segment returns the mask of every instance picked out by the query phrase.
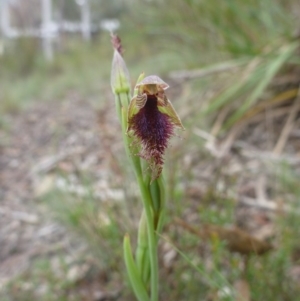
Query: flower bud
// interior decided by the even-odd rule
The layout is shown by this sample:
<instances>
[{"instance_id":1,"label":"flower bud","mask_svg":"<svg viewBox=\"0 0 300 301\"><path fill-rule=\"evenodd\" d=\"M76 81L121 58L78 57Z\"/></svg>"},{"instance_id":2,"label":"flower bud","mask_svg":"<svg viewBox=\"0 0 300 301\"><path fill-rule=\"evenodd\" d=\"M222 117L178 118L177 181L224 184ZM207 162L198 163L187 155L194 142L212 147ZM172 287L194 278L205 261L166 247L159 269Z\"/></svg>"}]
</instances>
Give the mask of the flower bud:
<instances>
[{"instance_id":1,"label":"flower bud","mask_svg":"<svg viewBox=\"0 0 300 301\"><path fill-rule=\"evenodd\" d=\"M130 79L129 72L127 68L126 64L120 53L116 50L114 52L112 64L111 79L111 83L112 89L115 94L119 94L123 93L130 94Z\"/></svg>"}]
</instances>

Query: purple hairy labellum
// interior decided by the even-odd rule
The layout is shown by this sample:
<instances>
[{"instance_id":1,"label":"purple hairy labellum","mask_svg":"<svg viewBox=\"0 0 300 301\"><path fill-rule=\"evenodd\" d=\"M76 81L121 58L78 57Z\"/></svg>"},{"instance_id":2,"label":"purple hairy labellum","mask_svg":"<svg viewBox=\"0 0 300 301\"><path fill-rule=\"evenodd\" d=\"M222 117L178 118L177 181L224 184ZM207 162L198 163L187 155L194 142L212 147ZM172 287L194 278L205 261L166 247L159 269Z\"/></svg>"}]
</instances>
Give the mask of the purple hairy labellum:
<instances>
[{"instance_id":1,"label":"purple hairy labellum","mask_svg":"<svg viewBox=\"0 0 300 301\"><path fill-rule=\"evenodd\" d=\"M165 91L169 86L157 76L153 75L145 78L137 84L138 93L137 96L133 97L128 108L128 133L133 135L140 148L138 155L147 161L151 170L152 176L151 174L152 181L159 177L162 171L164 161L163 156L169 141L176 127L183 129L184 128L180 120L171 103L165 95Z\"/></svg>"}]
</instances>

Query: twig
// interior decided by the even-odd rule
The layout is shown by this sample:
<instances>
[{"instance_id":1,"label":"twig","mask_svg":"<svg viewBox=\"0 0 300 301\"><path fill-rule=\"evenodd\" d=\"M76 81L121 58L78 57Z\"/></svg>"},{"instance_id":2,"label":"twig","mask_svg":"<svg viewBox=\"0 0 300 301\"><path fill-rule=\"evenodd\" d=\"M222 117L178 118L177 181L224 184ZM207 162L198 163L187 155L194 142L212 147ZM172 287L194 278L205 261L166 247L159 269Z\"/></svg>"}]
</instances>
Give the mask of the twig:
<instances>
[{"instance_id":1,"label":"twig","mask_svg":"<svg viewBox=\"0 0 300 301\"><path fill-rule=\"evenodd\" d=\"M240 148L241 150L240 154L245 157L259 159L263 161L285 162L289 164L295 165L300 163L300 159L299 156L283 155L279 156L274 154L270 152L262 151L255 149L251 146L248 144L242 141L239 140L234 143L234 146Z\"/></svg>"},{"instance_id":2,"label":"twig","mask_svg":"<svg viewBox=\"0 0 300 301\"><path fill-rule=\"evenodd\" d=\"M266 200L263 202L256 199L251 198L247 197L241 197L239 200L240 203L244 205L245 205L262 209L272 211L277 211L281 210L285 212L290 212L293 210L294 213L300 214L300 211L290 207L291 206L283 205L279 205L274 201L270 200Z\"/></svg>"},{"instance_id":3,"label":"twig","mask_svg":"<svg viewBox=\"0 0 300 301\"><path fill-rule=\"evenodd\" d=\"M216 137L222 128L222 126L227 116L230 111L230 106L225 106L217 116L215 121L212 127L211 134Z\"/></svg>"},{"instance_id":4,"label":"twig","mask_svg":"<svg viewBox=\"0 0 300 301\"><path fill-rule=\"evenodd\" d=\"M197 225L197 227L193 226L181 219L175 217L175 222L183 228L199 237L204 240L209 240L213 238L217 237L222 240L226 241L226 245L230 251L235 252L242 254L247 255L251 253L255 253L259 255L273 249L272 245L266 242L256 238L243 230L236 227L227 228L217 225L209 224L205 224Z\"/></svg>"},{"instance_id":5,"label":"twig","mask_svg":"<svg viewBox=\"0 0 300 301\"><path fill-rule=\"evenodd\" d=\"M37 215L21 211L17 211L9 209L10 208L0 207L0 215L4 215L9 216L13 219L14 219L27 223L31 224L35 224L38 223L39 219Z\"/></svg>"},{"instance_id":6,"label":"twig","mask_svg":"<svg viewBox=\"0 0 300 301\"><path fill-rule=\"evenodd\" d=\"M200 129L196 128L194 128L193 132L198 136L206 140L208 141L205 145L205 147L209 150L212 155L216 157L221 158L227 155L235 141L236 137L237 137L243 128L241 127L234 127L230 132L224 141L224 142L218 144L218 142L216 138L212 135Z\"/></svg>"},{"instance_id":7,"label":"twig","mask_svg":"<svg viewBox=\"0 0 300 301\"><path fill-rule=\"evenodd\" d=\"M292 106L284 127L274 149L273 150L273 154L277 155L281 154L285 146L288 139L290 133L293 128L295 120L300 109L300 86L299 86L297 98L295 100L293 105Z\"/></svg>"},{"instance_id":8,"label":"twig","mask_svg":"<svg viewBox=\"0 0 300 301\"><path fill-rule=\"evenodd\" d=\"M34 166L31 171L30 175L35 175L42 172L42 173L46 173L50 171L61 161L72 155L76 155L80 154L84 152L84 148L80 147L77 148L65 151L60 153L43 159Z\"/></svg>"},{"instance_id":9,"label":"twig","mask_svg":"<svg viewBox=\"0 0 300 301\"><path fill-rule=\"evenodd\" d=\"M257 180L256 183L255 189L256 191L257 202L265 204L264 203L269 202L267 201L266 190L266 179L265 175L260 175Z\"/></svg>"}]
</instances>

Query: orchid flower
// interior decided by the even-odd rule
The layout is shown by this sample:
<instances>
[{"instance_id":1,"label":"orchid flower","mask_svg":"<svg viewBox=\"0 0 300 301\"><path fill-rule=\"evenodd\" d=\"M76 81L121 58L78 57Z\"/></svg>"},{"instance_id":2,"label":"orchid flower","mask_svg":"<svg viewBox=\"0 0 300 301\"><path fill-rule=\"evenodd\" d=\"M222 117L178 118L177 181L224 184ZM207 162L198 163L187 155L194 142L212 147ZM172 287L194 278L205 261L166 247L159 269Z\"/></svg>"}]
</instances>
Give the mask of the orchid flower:
<instances>
[{"instance_id":1,"label":"orchid flower","mask_svg":"<svg viewBox=\"0 0 300 301\"><path fill-rule=\"evenodd\" d=\"M180 119L166 95L164 91L170 87L165 82L156 75L152 75L145 78L135 86L138 90L138 94L132 98L128 110L128 126L127 133L132 134L136 140L136 144L140 144L141 148L138 155L147 161L152 173L151 177L152 181L158 178L162 171L164 161L163 160L163 156L166 148L167 148L170 137L174 134L175 127L184 129Z\"/></svg>"}]
</instances>

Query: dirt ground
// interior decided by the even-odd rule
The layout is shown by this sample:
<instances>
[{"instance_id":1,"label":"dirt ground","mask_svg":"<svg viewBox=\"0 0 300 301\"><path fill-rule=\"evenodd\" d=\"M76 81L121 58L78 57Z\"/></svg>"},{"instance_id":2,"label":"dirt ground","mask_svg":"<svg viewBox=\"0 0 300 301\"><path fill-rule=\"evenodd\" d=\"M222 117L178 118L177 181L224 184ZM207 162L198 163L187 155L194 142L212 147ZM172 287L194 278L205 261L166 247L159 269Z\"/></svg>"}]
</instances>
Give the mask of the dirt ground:
<instances>
[{"instance_id":1,"label":"dirt ground","mask_svg":"<svg viewBox=\"0 0 300 301\"><path fill-rule=\"evenodd\" d=\"M0 239L0 289L4 287L7 283L28 269L36 258L44 256L54 256L59 253L64 252L70 255L70 249L72 249L72 257L75 258L87 250L85 243L72 236L64 226L56 221L49 213L49 209L46 204L40 201L41 197L55 186L72 191L79 188L75 185L66 187L66 183L59 179L53 177L54 173L64 172L71 174L81 171L88 170L95 180L95 188L101 190L101 194L109 190L108 180L111 176L110 167L114 152L118 152L122 145L118 140L118 135L111 136L111 132L117 133L118 122L112 113L114 109L114 102L107 106L105 110L96 110L87 102L71 94L66 101L36 104L23 112L5 116L4 120L10 127L0 130ZM118 173L114 173L114 180L116 184L119 180ZM113 138L115 143L110 143ZM100 121L102 128L98 125Z\"/></svg>"}]
</instances>

